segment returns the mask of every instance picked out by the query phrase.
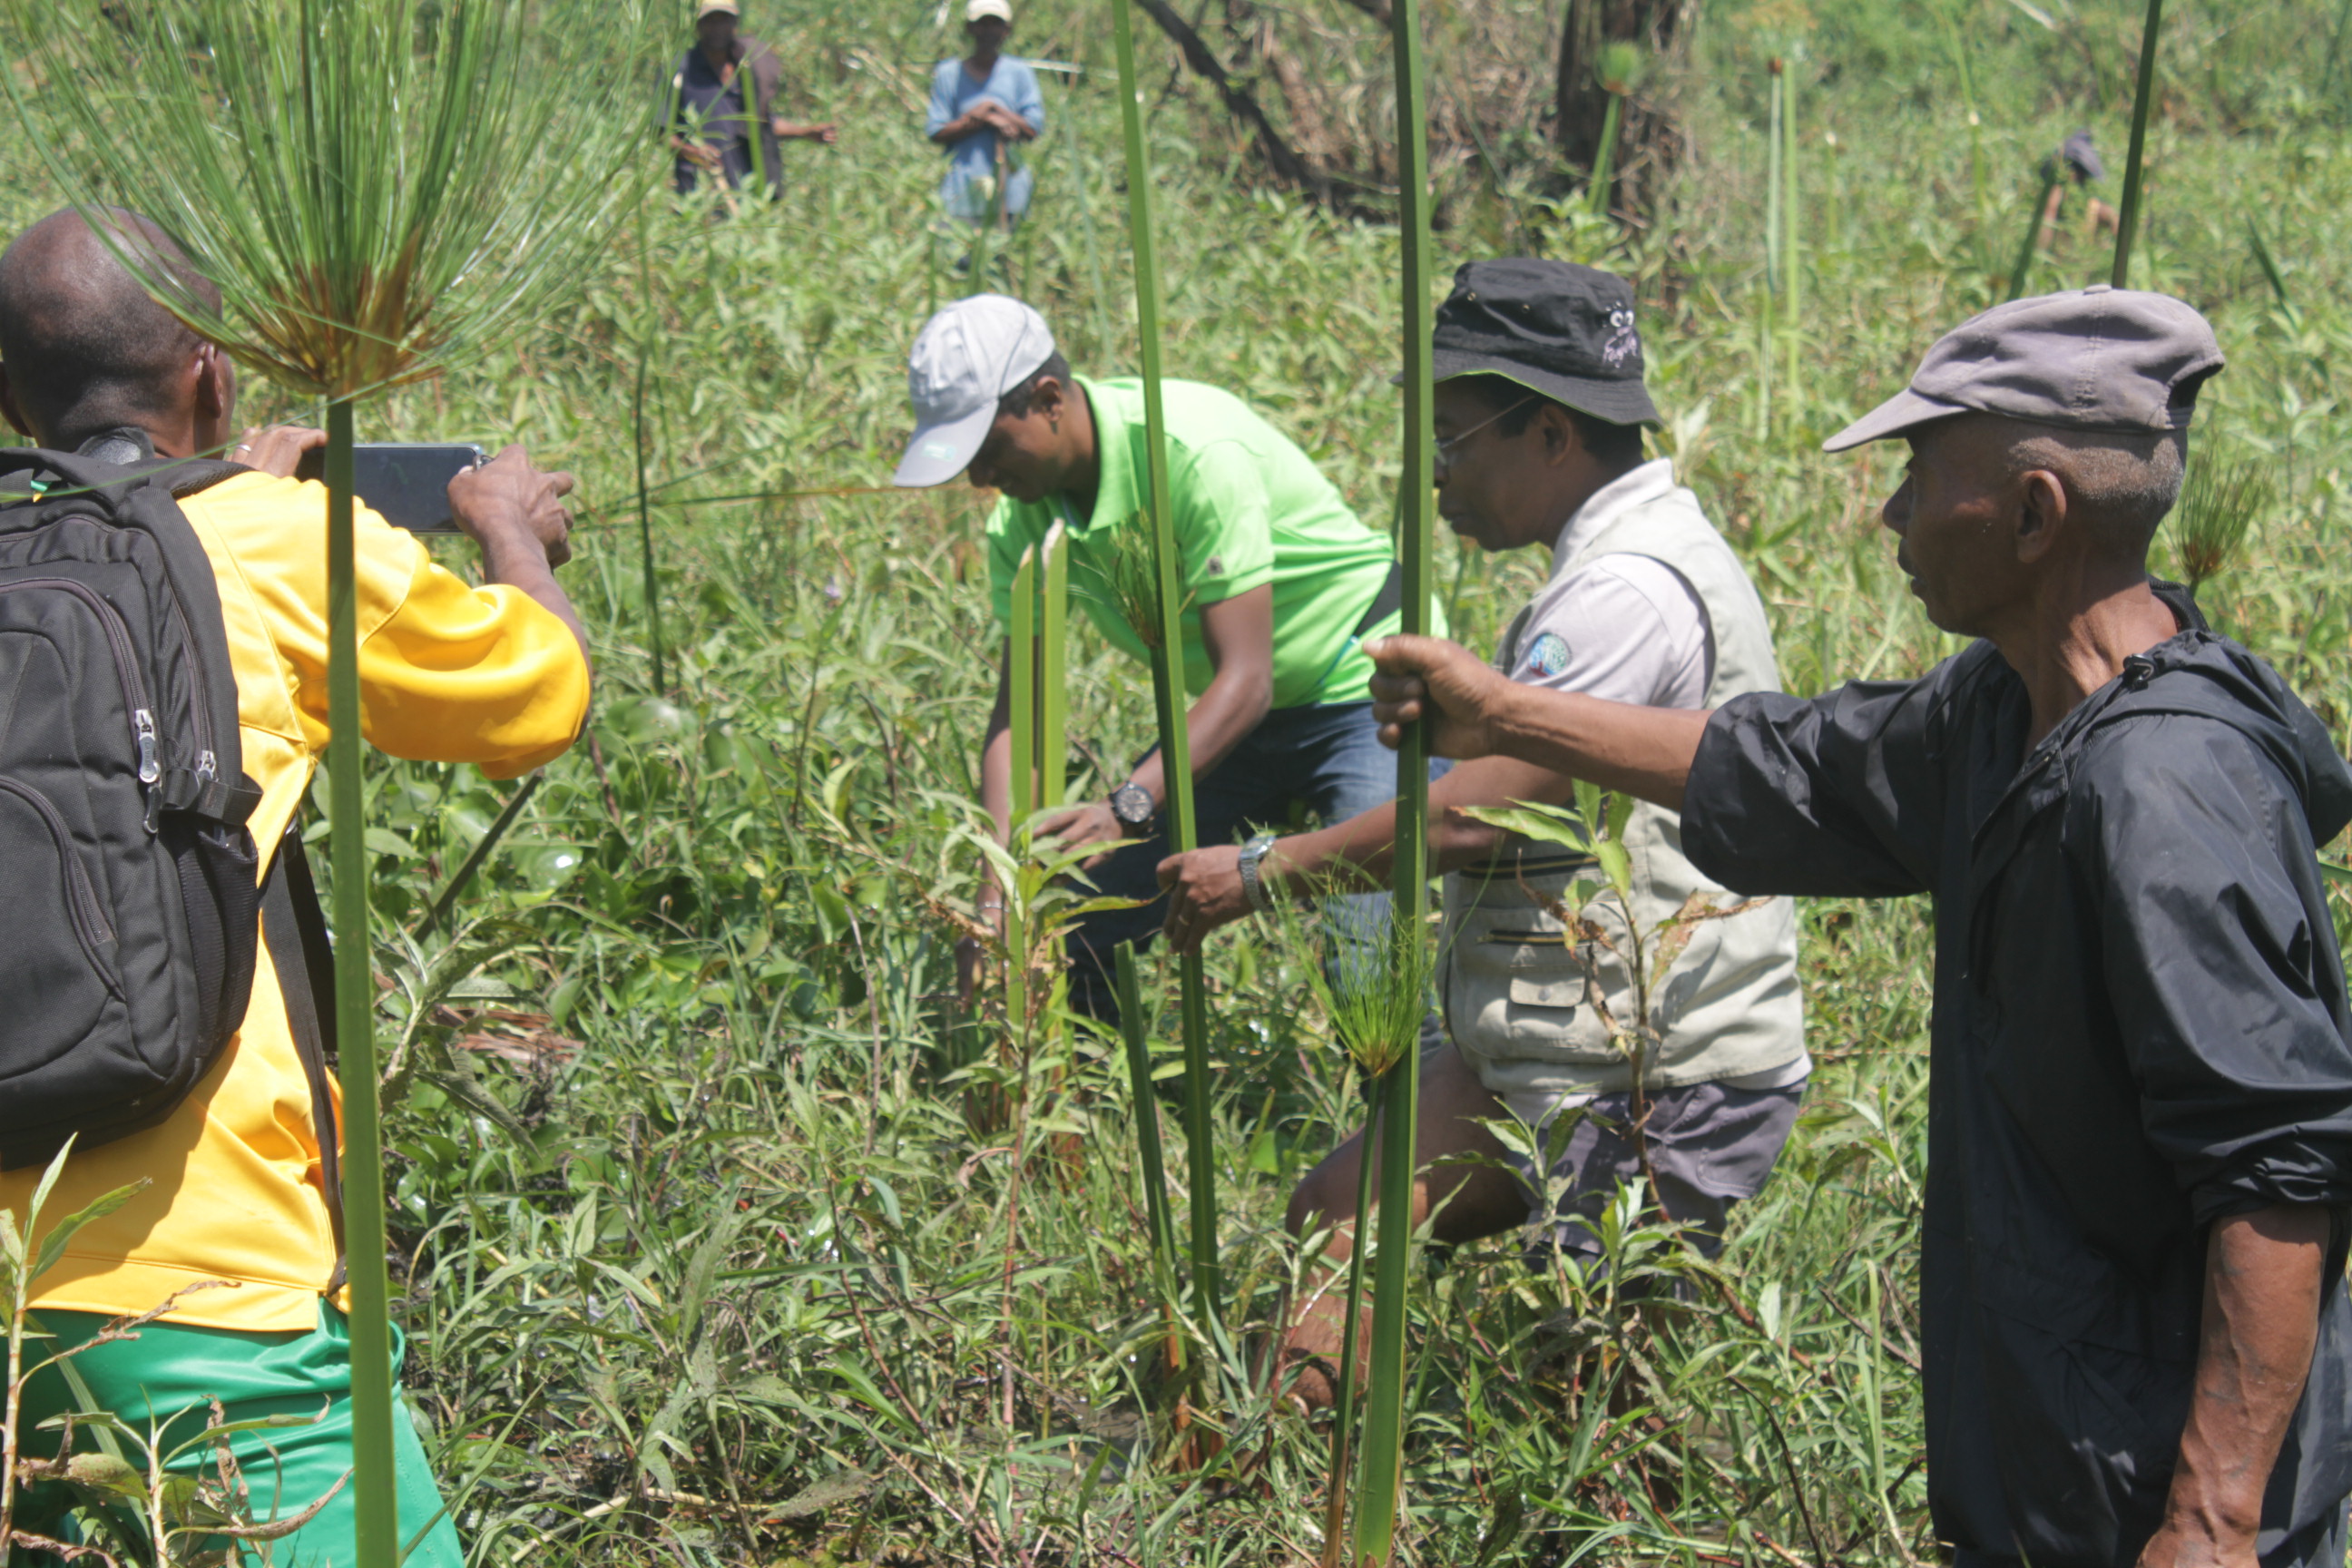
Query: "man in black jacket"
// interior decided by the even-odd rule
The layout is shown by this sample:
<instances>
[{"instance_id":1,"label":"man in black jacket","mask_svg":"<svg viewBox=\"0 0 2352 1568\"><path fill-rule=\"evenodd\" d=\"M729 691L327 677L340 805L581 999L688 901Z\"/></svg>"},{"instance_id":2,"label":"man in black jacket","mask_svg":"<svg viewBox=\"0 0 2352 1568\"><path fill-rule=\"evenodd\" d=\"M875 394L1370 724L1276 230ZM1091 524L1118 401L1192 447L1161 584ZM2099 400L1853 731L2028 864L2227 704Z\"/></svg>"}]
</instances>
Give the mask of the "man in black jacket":
<instances>
[{"instance_id":1,"label":"man in black jacket","mask_svg":"<svg viewBox=\"0 0 2352 1568\"><path fill-rule=\"evenodd\" d=\"M1902 435L1913 456L1884 513L1914 589L1937 626L1983 639L1916 682L1854 683L1811 700L1759 692L1707 713L1635 708L1515 684L1449 643L1395 637L1372 646L1384 733L1422 719L1443 756L1513 755L1682 810L1685 851L1705 874L1745 893L1934 897L1937 940L1923 1282L1930 1500L1937 1532L1970 1566L2343 1565L2352 1457L2352 1306L2344 1276L2352 1194L2352 1018L2315 852L2352 820L2352 775L2319 722L2259 658L2207 630L2187 595L2146 575L2147 545L2178 493L2196 390L2222 363L2203 318L2169 298L2101 288L1998 306L1940 340L1904 392L1830 442L1830 450Z\"/></svg>"}]
</instances>

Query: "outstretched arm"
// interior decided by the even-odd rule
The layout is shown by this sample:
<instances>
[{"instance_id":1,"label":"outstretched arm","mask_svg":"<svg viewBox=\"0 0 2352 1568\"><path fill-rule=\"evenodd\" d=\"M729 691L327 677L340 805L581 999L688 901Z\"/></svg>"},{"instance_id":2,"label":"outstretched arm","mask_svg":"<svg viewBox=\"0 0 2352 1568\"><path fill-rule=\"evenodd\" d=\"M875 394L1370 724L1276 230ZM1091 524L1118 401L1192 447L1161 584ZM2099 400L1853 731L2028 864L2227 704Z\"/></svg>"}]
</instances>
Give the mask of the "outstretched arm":
<instances>
[{"instance_id":1,"label":"outstretched arm","mask_svg":"<svg viewBox=\"0 0 2352 1568\"><path fill-rule=\"evenodd\" d=\"M2284 1205L2217 1220L2210 1233L2202 1327L2194 1390L2161 1526L2139 1556L2139 1568L2257 1568L2256 1540L2268 1479L2306 1381L2315 1344L2330 1218L2326 1210L2315 1205Z\"/></svg>"},{"instance_id":2,"label":"outstretched arm","mask_svg":"<svg viewBox=\"0 0 2352 1568\"><path fill-rule=\"evenodd\" d=\"M1339 892L1384 890L1392 876L1397 805L1391 800L1346 821L1277 840L1259 866L1263 886L1276 897L1307 899ZM1502 832L1461 813L1463 807L1504 805L1518 800L1558 805L1570 797L1573 781L1530 764L1501 757L1486 757L1454 769L1430 785L1429 860L1431 872L1440 875L1491 856ZM1238 847L1222 844L1169 858L1159 866L1160 884L1172 894L1164 931L1178 952L1192 952L1207 934L1252 912L1240 878Z\"/></svg>"},{"instance_id":3,"label":"outstretched arm","mask_svg":"<svg viewBox=\"0 0 2352 1568\"><path fill-rule=\"evenodd\" d=\"M1584 695L1547 690L1515 682L1456 644L1424 637L1390 637L1365 645L1378 669L1370 684L1382 742L1399 745L1405 723L1426 721L1432 754L1460 759L1502 755L1677 810L1710 714L1708 710L1648 708L1613 702Z\"/></svg>"},{"instance_id":4,"label":"outstretched arm","mask_svg":"<svg viewBox=\"0 0 2352 1568\"><path fill-rule=\"evenodd\" d=\"M1185 716L1192 773L1196 778L1214 768L1258 725L1270 709L1273 688L1273 628L1272 587L1269 583L1201 608L1202 645L1215 674ZM1096 802L1050 820L1041 831L1068 847L1132 837L1104 802ZM1162 756L1156 750L1135 769L1130 780L1150 795L1157 807L1165 810L1169 796Z\"/></svg>"}]
</instances>

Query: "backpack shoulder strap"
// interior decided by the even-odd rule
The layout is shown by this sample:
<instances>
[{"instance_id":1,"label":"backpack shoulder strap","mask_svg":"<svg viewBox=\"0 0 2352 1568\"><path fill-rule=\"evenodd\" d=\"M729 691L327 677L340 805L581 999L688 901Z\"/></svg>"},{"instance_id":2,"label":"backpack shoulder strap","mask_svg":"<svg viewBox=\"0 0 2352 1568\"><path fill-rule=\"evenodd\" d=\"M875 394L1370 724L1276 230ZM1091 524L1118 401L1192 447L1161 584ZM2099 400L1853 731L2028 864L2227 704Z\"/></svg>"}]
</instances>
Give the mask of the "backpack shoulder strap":
<instances>
[{"instance_id":1,"label":"backpack shoulder strap","mask_svg":"<svg viewBox=\"0 0 2352 1568\"><path fill-rule=\"evenodd\" d=\"M323 1190L336 1246L337 1261L326 1289L330 1293L341 1288L347 1274L338 1131L329 1084L329 1059L335 1050L332 963L326 925L297 823L290 823L273 857L262 890L262 931L285 1001L289 1029L309 1083Z\"/></svg>"}]
</instances>

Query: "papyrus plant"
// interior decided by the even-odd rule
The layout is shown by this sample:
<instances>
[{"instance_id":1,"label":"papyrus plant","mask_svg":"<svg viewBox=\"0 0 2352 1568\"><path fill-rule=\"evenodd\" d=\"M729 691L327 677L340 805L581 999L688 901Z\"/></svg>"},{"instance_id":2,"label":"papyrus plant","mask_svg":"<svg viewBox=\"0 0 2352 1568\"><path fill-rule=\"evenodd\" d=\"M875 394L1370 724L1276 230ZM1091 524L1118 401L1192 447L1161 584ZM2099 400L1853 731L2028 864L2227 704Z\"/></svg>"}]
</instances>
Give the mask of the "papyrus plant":
<instances>
[{"instance_id":1,"label":"papyrus plant","mask_svg":"<svg viewBox=\"0 0 2352 1568\"><path fill-rule=\"evenodd\" d=\"M1150 541L1150 574L1123 590L1148 616L1129 620L1158 628L1144 638L1150 649L1166 795L1162 814L1171 853L1197 848L1181 634L1181 575L1173 526L1161 386L1160 329L1160 287L1152 223L1150 163L1143 122L1129 0L1110 0L1118 72L1145 420L1144 468L1148 475L1148 507L1144 517ZM1215 1322L1221 1298L1204 978L1202 956L1197 952L1179 958L1180 1022L1185 1065L1185 1104L1194 1311L1205 1321ZM1148 595L1133 584L1142 580L1153 584Z\"/></svg>"},{"instance_id":2,"label":"papyrus plant","mask_svg":"<svg viewBox=\"0 0 2352 1568\"><path fill-rule=\"evenodd\" d=\"M2159 39L2163 0L2147 0L2137 65L2133 116L2117 224L2116 240L2110 281L2114 288L2127 288L2130 258L2140 208L2147 125L2154 89L2157 54Z\"/></svg>"},{"instance_id":3,"label":"papyrus plant","mask_svg":"<svg viewBox=\"0 0 2352 1568\"><path fill-rule=\"evenodd\" d=\"M1341 1568L1348 1563L1347 1505L1350 1486L1365 1262L1374 1240L1370 1230L1373 1148L1384 1136L1387 1089L1419 1047L1433 974L1434 954L1424 932L1396 922L1381 931L1346 930L1337 896L1349 889L1334 885L1316 904L1324 912L1309 914L1299 902L1285 900L1275 913L1282 946L1298 960L1339 1044L1349 1054L1368 1087L1366 1119L1358 1172L1353 1237L1346 1266L1340 1352L1338 1363L1321 1568ZM1379 1245L1396 1246L1395 1233L1383 1227ZM1304 1314L1304 1304L1292 1310L1293 1322Z\"/></svg>"},{"instance_id":4,"label":"papyrus plant","mask_svg":"<svg viewBox=\"0 0 2352 1568\"><path fill-rule=\"evenodd\" d=\"M393 1466L392 1379L363 830L351 456L357 398L436 374L544 308L608 226L631 148L643 142L632 85L594 66L620 37L643 37L645 0L551 0L536 6L469 0L144 0L105 26L89 8L0 0L16 58L0 77L58 182L161 302L246 367L326 405L331 745L337 1024L343 1109L359 1568L392 1568L401 1547ZM218 305L189 289L148 251L124 244L100 208L122 205L163 226L218 292Z\"/></svg>"},{"instance_id":5,"label":"papyrus plant","mask_svg":"<svg viewBox=\"0 0 2352 1568\"><path fill-rule=\"evenodd\" d=\"M2208 458L2191 460L2170 522L2176 556L2191 593L2233 563L2252 526L2272 506L2276 491L2269 470L2260 460L2245 458Z\"/></svg>"},{"instance_id":6,"label":"papyrus plant","mask_svg":"<svg viewBox=\"0 0 2352 1568\"><path fill-rule=\"evenodd\" d=\"M1433 465L1430 214L1425 81L1417 0L1396 0L1391 15L1398 144L1402 419L1397 542L1402 574L1402 633L1424 636L1430 629ZM1407 1323L1419 1086L1419 1052L1408 1047L1384 1076L1376 1274L1362 1475L1352 1561L1385 1568L1392 1554L1402 1483ZM1391 942L1425 944L1429 913L1427 731L1416 723L1407 728L1399 746Z\"/></svg>"}]
</instances>

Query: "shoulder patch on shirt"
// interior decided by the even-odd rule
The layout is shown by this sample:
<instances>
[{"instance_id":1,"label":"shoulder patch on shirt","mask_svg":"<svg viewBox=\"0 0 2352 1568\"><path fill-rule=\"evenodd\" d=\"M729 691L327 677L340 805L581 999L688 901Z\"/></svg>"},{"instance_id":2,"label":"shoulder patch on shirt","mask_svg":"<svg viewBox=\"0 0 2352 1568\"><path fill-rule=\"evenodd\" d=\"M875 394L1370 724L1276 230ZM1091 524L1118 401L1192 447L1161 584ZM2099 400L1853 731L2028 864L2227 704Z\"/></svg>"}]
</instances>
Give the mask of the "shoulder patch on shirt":
<instances>
[{"instance_id":1,"label":"shoulder patch on shirt","mask_svg":"<svg viewBox=\"0 0 2352 1568\"><path fill-rule=\"evenodd\" d=\"M1526 668L1545 676L1557 676L1566 669L1570 658L1570 649L1565 639L1556 633L1546 631L1538 636L1530 647L1524 659Z\"/></svg>"}]
</instances>

